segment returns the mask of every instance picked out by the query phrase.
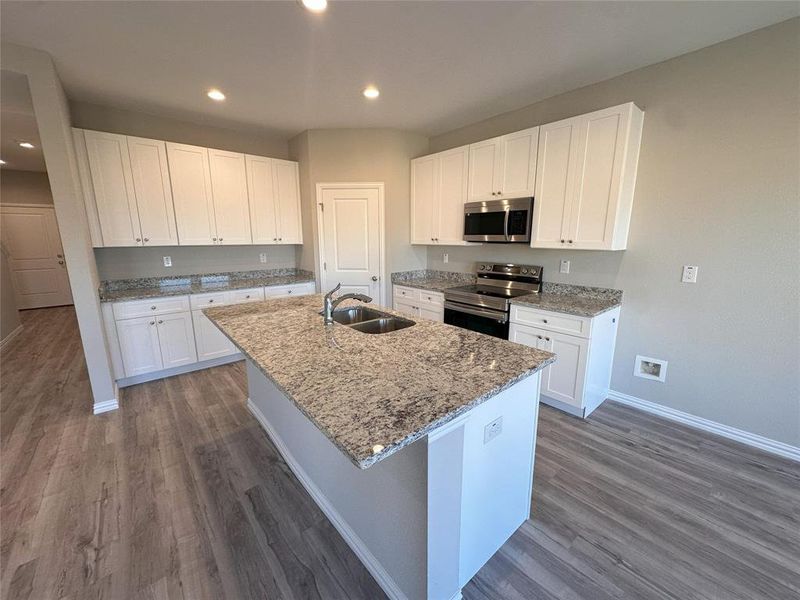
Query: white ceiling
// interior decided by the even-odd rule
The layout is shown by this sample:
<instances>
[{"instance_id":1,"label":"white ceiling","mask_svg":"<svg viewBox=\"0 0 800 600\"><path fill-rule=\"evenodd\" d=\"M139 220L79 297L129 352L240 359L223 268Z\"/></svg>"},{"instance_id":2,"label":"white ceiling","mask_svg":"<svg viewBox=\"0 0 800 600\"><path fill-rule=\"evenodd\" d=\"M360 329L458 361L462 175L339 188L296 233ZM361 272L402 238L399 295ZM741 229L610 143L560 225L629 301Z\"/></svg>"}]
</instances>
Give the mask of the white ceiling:
<instances>
[{"instance_id":1,"label":"white ceiling","mask_svg":"<svg viewBox=\"0 0 800 600\"><path fill-rule=\"evenodd\" d=\"M455 2L333 2L323 15L310 14L293 1L249 2L182 1L68 2L3 0L1 39L42 49L51 53L69 96L74 99L227 127L252 129L289 136L308 128L394 127L435 134L727 39L799 15L799 2L738 1L682 2ZM379 85L382 97L370 103L359 94L367 82ZM229 97L219 105L205 98L206 88L219 86Z\"/></svg>"},{"instance_id":2,"label":"white ceiling","mask_svg":"<svg viewBox=\"0 0 800 600\"><path fill-rule=\"evenodd\" d=\"M27 171L45 171L45 164L39 138L38 129L26 76L4 70L0 71L0 156L6 163L2 168ZM19 146L19 141L29 141L36 146L32 149L26 149Z\"/></svg>"}]
</instances>

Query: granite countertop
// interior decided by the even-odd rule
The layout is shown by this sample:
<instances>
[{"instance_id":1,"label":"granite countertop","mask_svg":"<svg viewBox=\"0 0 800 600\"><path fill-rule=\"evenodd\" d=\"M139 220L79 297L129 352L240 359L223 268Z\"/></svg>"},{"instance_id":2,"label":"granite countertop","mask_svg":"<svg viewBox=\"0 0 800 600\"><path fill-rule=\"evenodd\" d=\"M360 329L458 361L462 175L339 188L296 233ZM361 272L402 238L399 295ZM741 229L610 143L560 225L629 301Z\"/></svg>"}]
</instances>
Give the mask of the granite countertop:
<instances>
[{"instance_id":1,"label":"granite countertop","mask_svg":"<svg viewBox=\"0 0 800 600\"><path fill-rule=\"evenodd\" d=\"M228 272L207 274L116 280L102 281L99 292L101 302L108 302L201 293L268 286L286 285L316 281L314 274L308 271L293 269L272 269L274 270Z\"/></svg>"},{"instance_id":2,"label":"granite countertop","mask_svg":"<svg viewBox=\"0 0 800 600\"><path fill-rule=\"evenodd\" d=\"M386 334L369 335L340 324L325 326L319 313L323 300L322 294L303 297L274 299L254 303L208 309L203 311L242 351L355 465L363 469L383 459L554 361L553 354L433 321L418 319L415 326ZM375 307L385 312L399 314L382 307Z\"/></svg>"},{"instance_id":3,"label":"granite countertop","mask_svg":"<svg viewBox=\"0 0 800 600\"><path fill-rule=\"evenodd\" d=\"M520 296L511 300L511 304L530 307L538 309L584 317L594 317L622 305L622 291L613 289L570 285L545 282L541 293Z\"/></svg>"},{"instance_id":4,"label":"granite countertop","mask_svg":"<svg viewBox=\"0 0 800 600\"><path fill-rule=\"evenodd\" d=\"M477 280L475 274L432 270L418 270L416 271L409 271L392 273L391 278L393 284L430 291L441 292L449 288L466 285L474 284Z\"/></svg>"}]
</instances>

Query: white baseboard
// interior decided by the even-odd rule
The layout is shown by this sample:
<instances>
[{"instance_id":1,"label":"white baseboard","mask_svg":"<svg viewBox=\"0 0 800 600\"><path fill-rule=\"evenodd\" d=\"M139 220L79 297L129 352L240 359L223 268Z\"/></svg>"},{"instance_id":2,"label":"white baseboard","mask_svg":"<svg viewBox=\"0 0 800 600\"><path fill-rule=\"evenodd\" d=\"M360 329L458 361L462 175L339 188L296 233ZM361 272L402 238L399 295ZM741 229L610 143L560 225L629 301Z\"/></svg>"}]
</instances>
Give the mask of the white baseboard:
<instances>
[{"instance_id":1,"label":"white baseboard","mask_svg":"<svg viewBox=\"0 0 800 600\"><path fill-rule=\"evenodd\" d=\"M705 431L775 454L788 459L800 462L800 447L794 446L716 422L623 393L609 390L608 398L628 406L678 422Z\"/></svg>"},{"instance_id":2,"label":"white baseboard","mask_svg":"<svg viewBox=\"0 0 800 600\"><path fill-rule=\"evenodd\" d=\"M0 342L0 349L9 343L15 338L22 333L23 329L23 325L21 324L12 331L4 338Z\"/></svg>"},{"instance_id":3,"label":"white baseboard","mask_svg":"<svg viewBox=\"0 0 800 600\"><path fill-rule=\"evenodd\" d=\"M99 402L94 403L93 408L93 414L96 415L118 409L118 400L115 398L110 400Z\"/></svg>"},{"instance_id":4,"label":"white baseboard","mask_svg":"<svg viewBox=\"0 0 800 600\"><path fill-rule=\"evenodd\" d=\"M403 592L378 560L342 517L322 492L310 478L293 456L278 434L255 404L248 397L247 404L248 408L276 446L289 467L323 512L364 565L390 599L395 600L409 600ZM461 596L460 592L452 600L459 600Z\"/></svg>"}]
</instances>

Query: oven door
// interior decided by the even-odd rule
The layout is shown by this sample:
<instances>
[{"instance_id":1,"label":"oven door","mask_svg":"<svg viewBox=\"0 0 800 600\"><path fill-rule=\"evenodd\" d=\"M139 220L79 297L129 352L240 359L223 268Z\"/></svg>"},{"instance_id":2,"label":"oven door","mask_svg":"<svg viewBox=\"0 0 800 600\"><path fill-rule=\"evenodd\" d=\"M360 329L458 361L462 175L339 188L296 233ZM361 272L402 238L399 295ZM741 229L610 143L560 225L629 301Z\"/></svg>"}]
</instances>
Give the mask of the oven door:
<instances>
[{"instance_id":1,"label":"oven door","mask_svg":"<svg viewBox=\"0 0 800 600\"><path fill-rule=\"evenodd\" d=\"M530 242L530 235L533 198L523 198L512 200L501 200L465 203L464 208L464 240L475 242Z\"/></svg>"},{"instance_id":2,"label":"oven door","mask_svg":"<svg viewBox=\"0 0 800 600\"><path fill-rule=\"evenodd\" d=\"M449 301L444 302L444 319L445 323L503 339L508 339L509 329L508 314L503 311L499 311L461 304Z\"/></svg>"}]
</instances>

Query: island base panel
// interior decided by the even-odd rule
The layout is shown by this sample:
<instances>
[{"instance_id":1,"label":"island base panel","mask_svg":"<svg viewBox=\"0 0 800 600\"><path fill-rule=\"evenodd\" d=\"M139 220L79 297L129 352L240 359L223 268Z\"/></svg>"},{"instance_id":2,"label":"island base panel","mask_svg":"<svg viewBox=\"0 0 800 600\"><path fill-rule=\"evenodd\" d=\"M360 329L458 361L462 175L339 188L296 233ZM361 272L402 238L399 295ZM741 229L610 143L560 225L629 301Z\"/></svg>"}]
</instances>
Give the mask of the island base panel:
<instances>
[{"instance_id":1,"label":"island base panel","mask_svg":"<svg viewBox=\"0 0 800 600\"><path fill-rule=\"evenodd\" d=\"M261 371L248 360L249 408L266 431L296 476L390 598L416 600L458 600L461 588L529 516L540 374L532 375L420 439L366 469L360 469L315 426ZM502 417L502 432L485 444L485 427Z\"/></svg>"}]
</instances>

